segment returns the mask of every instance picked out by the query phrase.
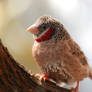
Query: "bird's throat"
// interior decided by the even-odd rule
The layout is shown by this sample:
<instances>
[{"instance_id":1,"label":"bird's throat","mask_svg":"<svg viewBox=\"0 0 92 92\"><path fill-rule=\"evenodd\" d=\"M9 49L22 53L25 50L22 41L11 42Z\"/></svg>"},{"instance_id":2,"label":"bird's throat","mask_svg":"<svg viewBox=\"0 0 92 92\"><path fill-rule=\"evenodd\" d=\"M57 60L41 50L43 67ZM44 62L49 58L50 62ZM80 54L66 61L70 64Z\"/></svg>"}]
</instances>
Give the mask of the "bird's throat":
<instances>
[{"instance_id":1,"label":"bird's throat","mask_svg":"<svg viewBox=\"0 0 92 92\"><path fill-rule=\"evenodd\" d=\"M40 42L45 41L49 39L50 39L51 36L55 30L56 29L48 28L44 34L38 38L34 39L38 42Z\"/></svg>"}]
</instances>

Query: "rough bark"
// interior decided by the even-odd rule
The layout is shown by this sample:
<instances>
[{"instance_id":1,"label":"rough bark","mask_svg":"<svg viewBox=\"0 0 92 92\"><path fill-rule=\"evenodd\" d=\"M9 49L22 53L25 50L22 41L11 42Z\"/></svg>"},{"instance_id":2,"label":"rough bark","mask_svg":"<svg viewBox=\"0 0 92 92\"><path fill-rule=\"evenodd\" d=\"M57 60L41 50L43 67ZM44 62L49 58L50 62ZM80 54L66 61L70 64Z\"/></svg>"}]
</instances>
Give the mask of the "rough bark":
<instances>
[{"instance_id":1,"label":"rough bark","mask_svg":"<svg viewBox=\"0 0 92 92\"><path fill-rule=\"evenodd\" d=\"M69 92L71 91L64 88L58 86L54 83L50 81L46 80L40 81L39 78L38 78L34 75L28 72L29 71L24 68L26 67L24 67L15 60L9 53L6 47L4 47L1 41L0 39L0 92Z\"/></svg>"}]
</instances>

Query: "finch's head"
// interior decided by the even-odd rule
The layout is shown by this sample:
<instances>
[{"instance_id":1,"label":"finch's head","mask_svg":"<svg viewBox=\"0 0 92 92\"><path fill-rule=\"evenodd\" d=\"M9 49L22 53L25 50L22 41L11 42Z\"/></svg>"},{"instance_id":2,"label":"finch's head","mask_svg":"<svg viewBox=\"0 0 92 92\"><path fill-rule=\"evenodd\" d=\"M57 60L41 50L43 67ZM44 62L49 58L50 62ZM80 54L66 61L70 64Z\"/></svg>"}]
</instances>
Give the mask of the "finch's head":
<instances>
[{"instance_id":1,"label":"finch's head","mask_svg":"<svg viewBox=\"0 0 92 92\"><path fill-rule=\"evenodd\" d=\"M61 31L63 26L57 19L53 18L50 16L41 16L41 17L37 19L35 23L28 28L27 31L33 34L34 35L34 39L38 42L41 42L49 40L53 38L57 32L57 31Z\"/></svg>"}]
</instances>

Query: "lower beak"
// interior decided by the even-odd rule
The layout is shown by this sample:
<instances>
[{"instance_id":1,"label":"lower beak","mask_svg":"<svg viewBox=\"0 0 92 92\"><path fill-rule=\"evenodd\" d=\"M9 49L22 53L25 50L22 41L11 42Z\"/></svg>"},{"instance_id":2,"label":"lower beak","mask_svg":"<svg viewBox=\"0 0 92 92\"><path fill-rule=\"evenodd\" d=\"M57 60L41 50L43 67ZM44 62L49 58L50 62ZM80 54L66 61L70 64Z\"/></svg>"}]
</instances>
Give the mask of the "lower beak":
<instances>
[{"instance_id":1,"label":"lower beak","mask_svg":"<svg viewBox=\"0 0 92 92\"><path fill-rule=\"evenodd\" d=\"M30 26L26 31L31 33L34 34L38 31L38 28L36 24L34 24Z\"/></svg>"}]
</instances>

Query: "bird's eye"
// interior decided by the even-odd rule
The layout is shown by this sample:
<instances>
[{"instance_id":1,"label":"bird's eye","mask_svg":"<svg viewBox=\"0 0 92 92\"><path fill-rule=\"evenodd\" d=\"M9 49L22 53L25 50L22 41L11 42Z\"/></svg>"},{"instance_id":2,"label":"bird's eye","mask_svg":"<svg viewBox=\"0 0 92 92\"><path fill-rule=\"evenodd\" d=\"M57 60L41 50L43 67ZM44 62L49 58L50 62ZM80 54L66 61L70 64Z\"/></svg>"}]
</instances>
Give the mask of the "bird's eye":
<instances>
[{"instance_id":1,"label":"bird's eye","mask_svg":"<svg viewBox=\"0 0 92 92\"><path fill-rule=\"evenodd\" d=\"M47 28L46 25L43 25L42 28L44 30L48 29Z\"/></svg>"}]
</instances>

